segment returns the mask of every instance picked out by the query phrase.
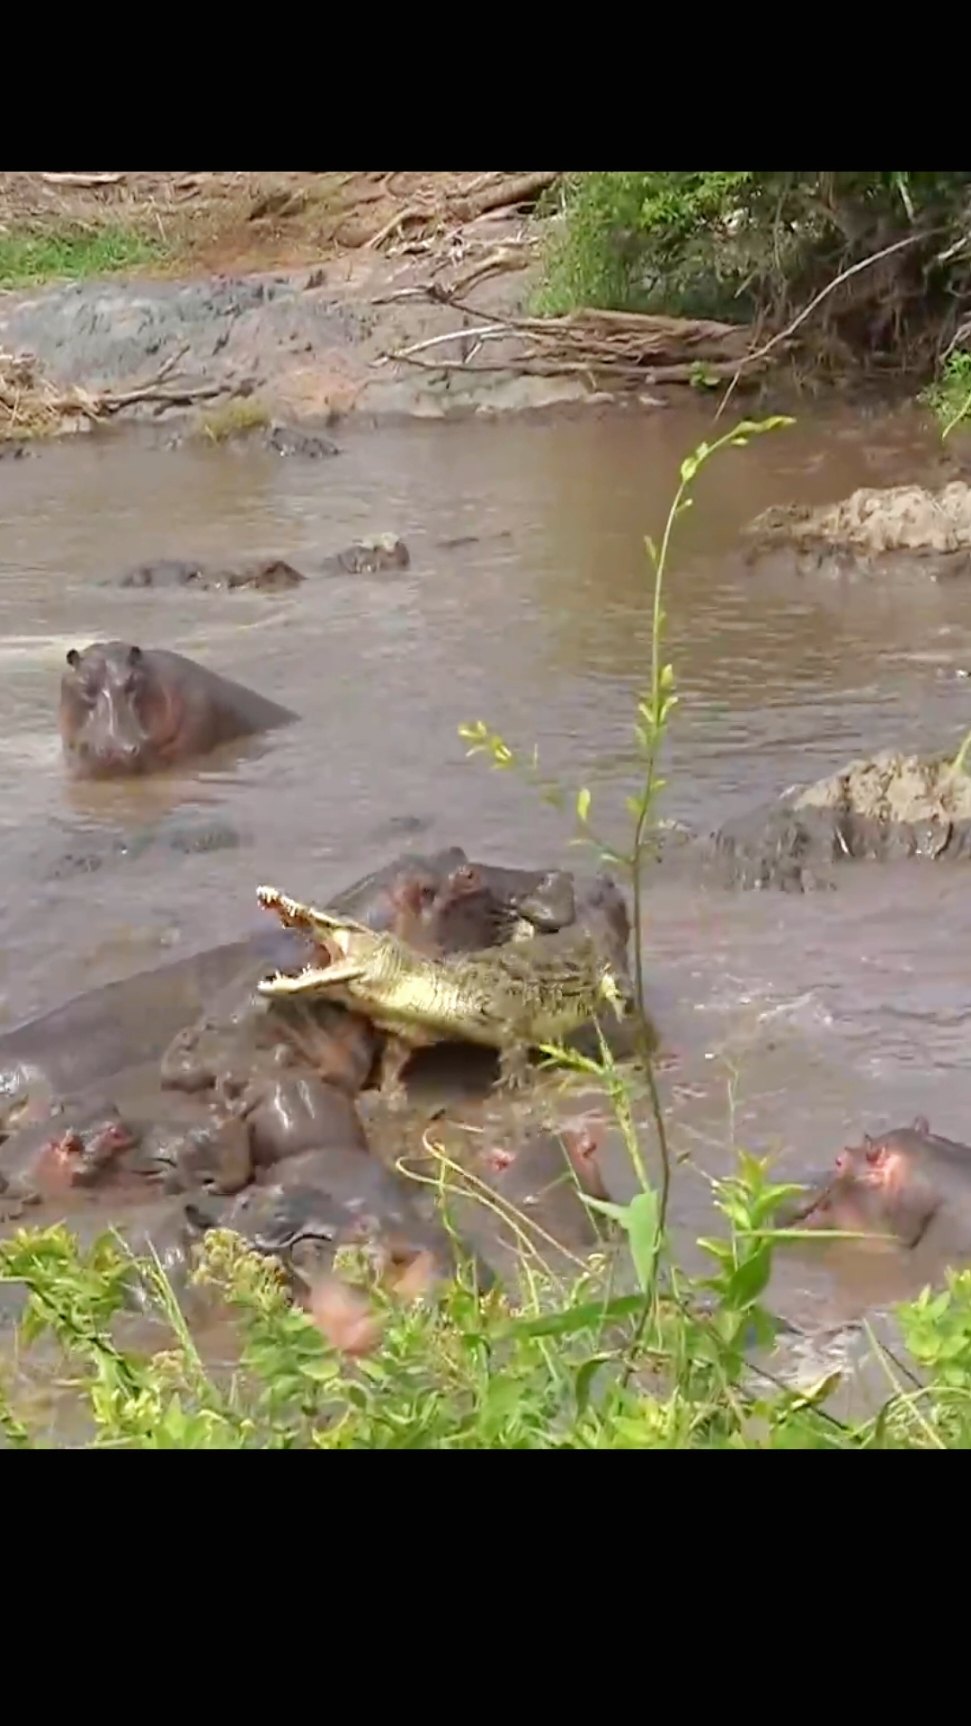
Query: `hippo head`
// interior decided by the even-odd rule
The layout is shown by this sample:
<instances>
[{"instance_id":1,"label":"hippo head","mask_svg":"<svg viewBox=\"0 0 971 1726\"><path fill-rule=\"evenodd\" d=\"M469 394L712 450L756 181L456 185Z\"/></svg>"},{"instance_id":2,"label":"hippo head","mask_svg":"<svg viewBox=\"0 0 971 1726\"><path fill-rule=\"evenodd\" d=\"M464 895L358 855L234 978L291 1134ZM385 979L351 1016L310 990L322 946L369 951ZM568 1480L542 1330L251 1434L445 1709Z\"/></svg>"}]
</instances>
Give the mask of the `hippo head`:
<instances>
[{"instance_id":1,"label":"hippo head","mask_svg":"<svg viewBox=\"0 0 971 1726\"><path fill-rule=\"evenodd\" d=\"M941 1194L920 1153L929 1130L925 1117L918 1117L910 1128L895 1129L878 1139L865 1134L861 1144L844 1147L836 1156L832 1170L820 1180L815 1180L801 1201L789 1207L784 1223L812 1230L835 1230L870 1236L890 1237L910 1249L918 1243L941 1204Z\"/></svg>"},{"instance_id":2,"label":"hippo head","mask_svg":"<svg viewBox=\"0 0 971 1726\"><path fill-rule=\"evenodd\" d=\"M150 770L159 751L160 742L168 730L168 702L140 646L119 642L91 644L82 651L70 649L61 685L59 721L64 750L75 772L87 777L133 774Z\"/></svg>"}]
</instances>

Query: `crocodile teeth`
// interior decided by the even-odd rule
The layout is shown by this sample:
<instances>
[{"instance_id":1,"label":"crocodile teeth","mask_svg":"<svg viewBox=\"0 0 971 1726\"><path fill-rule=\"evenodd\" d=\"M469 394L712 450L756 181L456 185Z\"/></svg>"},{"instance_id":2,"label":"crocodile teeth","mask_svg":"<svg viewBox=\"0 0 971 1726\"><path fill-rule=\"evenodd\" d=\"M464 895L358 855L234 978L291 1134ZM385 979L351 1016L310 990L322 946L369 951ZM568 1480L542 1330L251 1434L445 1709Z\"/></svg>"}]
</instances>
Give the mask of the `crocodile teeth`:
<instances>
[{"instance_id":1,"label":"crocodile teeth","mask_svg":"<svg viewBox=\"0 0 971 1726\"><path fill-rule=\"evenodd\" d=\"M258 982L257 987L258 992L267 993L274 993L295 991L306 985L326 978L326 970L311 964L306 964L293 974L277 971Z\"/></svg>"}]
</instances>

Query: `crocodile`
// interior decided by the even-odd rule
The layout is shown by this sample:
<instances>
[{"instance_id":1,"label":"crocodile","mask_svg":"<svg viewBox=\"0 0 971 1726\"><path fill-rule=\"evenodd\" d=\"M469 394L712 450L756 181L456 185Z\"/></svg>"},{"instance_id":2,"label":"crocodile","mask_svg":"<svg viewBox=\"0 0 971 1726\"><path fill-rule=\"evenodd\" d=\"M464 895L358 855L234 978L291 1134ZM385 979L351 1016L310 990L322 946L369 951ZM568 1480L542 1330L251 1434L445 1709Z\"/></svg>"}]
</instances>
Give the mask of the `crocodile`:
<instances>
[{"instance_id":1,"label":"crocodile","mask_svg":"<svg viewBox=\"0 0 971 1726\"><path fill-rule=\"evenodd\" d=\"M349 917L310 907L268 885L256 889L259 904L277 915L284 926L309 933L325 963L311 961L295 972L278 971L258 982L259 993L276 998L321 996L338 1000L364 1014L391 1038L382 1061L381 1089L390 1101L401 1099L400 1074L415 1049L441 1041L464 1041L498 1050L502 1080L513 1088L523 1081L531 1048L559 1042L595 1019L602 1004L609 1004L621 1020L629 1009L629 995L615 968L588 931L576 929L519 940L478 952L428 956L387 931L377 931Z\"/></svg>"}]
</instances>

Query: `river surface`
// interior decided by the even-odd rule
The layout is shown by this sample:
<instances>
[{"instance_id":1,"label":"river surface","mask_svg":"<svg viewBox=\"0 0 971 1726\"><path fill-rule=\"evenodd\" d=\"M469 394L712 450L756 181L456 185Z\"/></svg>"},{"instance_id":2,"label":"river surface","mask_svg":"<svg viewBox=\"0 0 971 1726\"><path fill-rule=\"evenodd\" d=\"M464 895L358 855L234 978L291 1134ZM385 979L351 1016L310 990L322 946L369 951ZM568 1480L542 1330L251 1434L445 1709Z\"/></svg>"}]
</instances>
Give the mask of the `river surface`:
<instances>
[{"instance_id":1,"label":"river surface","mask_svg":"<svg viewBox=\"0 0 971 1726\"><path fill-rule=\"evenodd\" d=\"M542 768L592 788L594 819L616 838L631 780L632 715L650 664L650 576L642 536L660 536L681 459L712 427L695 405L651 414L425 425L343 433L340 458L307 464L255 450L147 448L136 439L78 438L0 467L0 835L5 863L0 946L0 1009L8 1026L75 993L258 926L253 888L262 881L319 901L404 847L461 844L475 857L525 865L577 864L568 826L513 777L466 759L459 723L483 718L518 746L539 747ZM926 1112L939 1133L968 1137L971 902L966 868L916 863L848 870L837 892L802 896L713 890L666 871L650 882L645 947L652 1005L666 1041L682 1058L663 1075L676 1149L691 1156L677 1176L673 1221L689 1241L712 1222L706 1176L728 1170L734 1144L778 1159L783 1174L829 1161L842 1143ZM694 509L679 522L667 594L668 646L678 685L662 812L707 830L797 781L829 774L854 755L892 744L913 750L957 741L971 721L971 587L910 584L896 588L754 574L740 559L738 529L770 502L837 500L857 486L930 478L939 445L914 413L807 412L796 426L720 456L698 479ZM200 768L134 786L70 789L62 769L54 712L66 649L112 637L178 649L300 711L302 723ZM284 556L301 568L363 534L398 532L411 547L410 569L380 576L317 577L289 596L119 590L102 582L143 558ZM187 856L160 844L92 871L58 865L105 834L134 833L177 818L235 828L239 845ZM833 1295L828 1281L788 1267L782 1279L822 1311Z\"/></svg>"}]
</instances>

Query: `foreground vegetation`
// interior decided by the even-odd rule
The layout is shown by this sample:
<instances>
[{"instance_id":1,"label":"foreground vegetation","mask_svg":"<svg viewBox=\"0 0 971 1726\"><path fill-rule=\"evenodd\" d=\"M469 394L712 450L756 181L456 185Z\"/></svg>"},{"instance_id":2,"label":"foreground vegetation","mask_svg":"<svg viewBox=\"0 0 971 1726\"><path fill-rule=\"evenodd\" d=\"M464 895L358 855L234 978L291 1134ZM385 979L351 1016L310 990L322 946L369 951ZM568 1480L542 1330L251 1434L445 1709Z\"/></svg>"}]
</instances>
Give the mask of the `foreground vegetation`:
<instances>
[{"instance_id":1,"label":"foreground vegetation","mask_svg":"<svg viewBox=\"0 0 971 1726\"><path fill-rule=\"evenodd\" d=\"M645 542L653 570L653 665L634 723L641 778L629 801L633 829L625 848L603 843L588 788L572 795L578 837L627 877L633 903L638 1059L619 1070L602 1041L599 1062L555 1048L547 1056L604 1087L628 1146L639 1189L627 1206L586 1199L618 1226L622 1262L594 1256L571 1284L557 1278L524 1236L518 1297L478 1290L468 1261L450 1284L410 1299L387 1293L359 1251L343 1250L336 1265L347 1306L340 1323L311 1294L305 1310L294 1306L281 1267L252 1253L234 1235L218 1230L205 1237L191 1280L235 1326L238 1350L230 1368L204 1361L158 1259L136 1258L110 1230L85 1251L65 1228L23 1230L0 1244L0 1276L28 1293L20 1329L21 1363L44 1338L65 1358L74 1413L67 1425L73 1441L128 1448L967 1448L971 1443L971 1271L899 1311L909 1362L881 1353L890 1393L876 1416L853 1424L837 1420L826 1405L839 1373L796 1390L748 1364L752 1346L770 1347L777 1328L764 1300L781 1231L772 1225L779 1203L793 1189L771 1183L766 1165L741 1153L734 1176L711 1184L726 1232L701 1242L709 1274L688 1278L672 1253L667 1223L673 1170L654 1073L642 969L641 867L654 833L658 755L676 700L673 668L664 661L663 588L672 535L700 469L719 453L791 422L744 423L687 457L661 540ZM0 1425L11 1447L54 1442L51 1409L40 1411L11 1370L0 1404ZM524 770L559 807L568 807L565 789L541 780L535 755L525 760L482 722L462 728L472 752L484 753L499 770ZM136 1344L126 1321L135 1287L166 1331L162 1349ZM442 1156L439 1188L444 1215L460 1173Z\"/></svg>"},{"instance_id":2,"label":"foreground vegetation","mask_svg":"<svg viewBox=\"0 0 971 1726\"><path fill-rule=\"evenodd\" d=\"M561 313L583 306L671 313L754 324L769 339L791 338L793 357L802 371L824 376L859 371L942 378L935 404L961 419L969 413L971 350L971 172L796 172L698 171L694 172L589 172L567 175L559 192L562 219L547 246L545 277L535 305L538 312Z\"/></svg>"}]
</instances>

